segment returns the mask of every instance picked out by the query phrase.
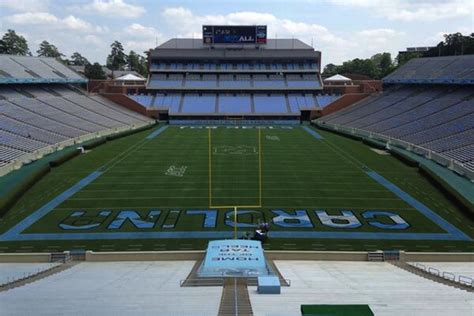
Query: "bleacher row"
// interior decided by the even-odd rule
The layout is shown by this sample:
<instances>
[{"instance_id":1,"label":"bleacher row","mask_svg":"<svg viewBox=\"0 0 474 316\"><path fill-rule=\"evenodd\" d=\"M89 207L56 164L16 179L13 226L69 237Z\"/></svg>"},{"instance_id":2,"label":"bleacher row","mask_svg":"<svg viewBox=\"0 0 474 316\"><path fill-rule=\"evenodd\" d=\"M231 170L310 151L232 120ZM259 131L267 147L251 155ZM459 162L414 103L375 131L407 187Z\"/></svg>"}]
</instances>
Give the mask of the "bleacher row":
<instances>
[{"instance_id":1,"label":"bleacher row","mask_svg":"<svg viewBox=\"0 0 474 316\"><path fill-rule=\"evenodd\" d=\"M6 86L0 87L0 167L5 165L24 155L46 147L88 134L126 126L139 126L151 121L150 119L120 106L100 96L90 96L67 86L22 86Z\"/></svg>"},{"instance_id":2,"label":"bleacher row","mask_svg":"<svg viewBox=\"0 0 474 316\"><path fill-rule=\"evenodd\" d=\"M294 94L230 94L204 94L186 93L184 94L176 94L136 95L128 95L131 99L150 109L168 110L170 115L177 114L268 114L292 114L299 115L301 110L316 110L322 108L336 100L340 96L332 95Z\"/></svg>"},{"instance_id":3,"label":"bleacher row","mask_svg":"<svg viewBox=\"0 0 474 316\"><path fill-rule=\"evenodd\" d=\"M421 58L412 59L409 61L402 67L393 72L383 79L384 83L431 83L454 84L470 84L474 83L474 55L466 55L464 56L449 56L443 57Z\"/></svg>"},{"instance_id":4,"label":"bleacher row","mask_svg":"<svg viewBox=\"0 0 474 316\"><path fill-rule=\"evenodd\" d=\"M460 163L469 170L474 171L474 119L474 90L467 86L415 86L405 85L390 88L385 92L377 96L369 98L319 120L331 124L335 124L381 134L390 137L414 144L441 154Z\"/></svg>"},{"instance_id":5,"label":"bleacher row","mask_svg":"<svg viewBox=\"0 0 474 316\"><path fill-rule=\"evenodd\" d=\"M152 63L150 69L151 71L156 70L227 70L295 70L318 70L318 64L310 62L294 63L197 63L193 62L185 63L178 62L174 63Z\"/></svg>"},{"instance_id":6,"label":"bleacher row","mask_svg":"<svg viewBox=\"0 0 474 316\"><path fill-rule=\"evenodd\" d=\"M168 88L173 88L177 89L182 88L215 88L235 89L252 88L278 88L282 89L287 88L312 89L321 88L321 83L318 76L314 74L266 74L222 74L218 75L214 74L152 74L148 83L147 88L152 89Z\"/></svg>"}]
</instances>

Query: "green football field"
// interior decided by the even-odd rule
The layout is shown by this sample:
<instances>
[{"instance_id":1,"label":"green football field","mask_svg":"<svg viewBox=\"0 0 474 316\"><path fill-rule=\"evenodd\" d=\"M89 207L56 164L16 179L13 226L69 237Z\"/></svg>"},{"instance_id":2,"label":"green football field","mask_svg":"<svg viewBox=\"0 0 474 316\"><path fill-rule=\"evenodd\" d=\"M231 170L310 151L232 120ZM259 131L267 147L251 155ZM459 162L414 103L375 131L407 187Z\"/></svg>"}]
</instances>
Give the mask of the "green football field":
<instances>
[{"instance_id":1,"label":"green football field","mask_svg":"<svg viewBox=\"0 0 474 316\"><path fill-rule=\"evenodd\" d=\"M49 251L77 249L104 251L133 250L181 250L204 249L210 239L232 238L254 230L257 223L268 222L271 226L269 239L264 245L266 250L356 250L399 249L414 251L473 251L474 224L460 209L414 168L407 166L384 151L377 151L357 141L308 127L194 127L161 126L159 136L147 137L154 132L146 131L107 143L81 155L54 169L29 190L3 218L0 227L0 251Z\"/></svg>"}]
</instances>

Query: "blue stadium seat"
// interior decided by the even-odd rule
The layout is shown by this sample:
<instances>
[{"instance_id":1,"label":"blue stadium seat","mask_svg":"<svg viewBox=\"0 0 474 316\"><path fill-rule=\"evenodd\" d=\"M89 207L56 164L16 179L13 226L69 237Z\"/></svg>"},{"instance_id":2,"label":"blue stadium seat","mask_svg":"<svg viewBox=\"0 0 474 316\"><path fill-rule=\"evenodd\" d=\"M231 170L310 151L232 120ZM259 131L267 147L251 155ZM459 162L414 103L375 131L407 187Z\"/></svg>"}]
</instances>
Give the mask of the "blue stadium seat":
<instances>
[{"instance_id":1,"label":"blue stadium seat","mask_svg":"<svg viewBox=\"0 0 474 316\"><path fill-rule=\"evenodd\" d=\"M288 108L287 108L285 95L281 94L277 94L267 95L256 94L254 97L255 113L288 113Z\"/></svg>"},{"instance_id":2,"label":"blue stadium seat","mask_svg":"<svg viewBox=\"0 0 474 316\"><path fill-rule=\"evenodd\" d=\"M242 113L242 114L247 113L251 113L251 98L249 94L239 94L235 95L229 94L221 94L219 97L219 113L229 113L233 114Z\"/></svg>"},{"instance_id":3,"label":"blue stadium seat","mask_svg":"<svg viewBox=\"0 0 474 316\"><path fill-rule=\"evenodd\" d=\"M183 101L183 105L181 113L215 113L216 101L216 95L210 94L205 94L201 95L195 94L185 94Z\"/></svg>"}]
</instances>

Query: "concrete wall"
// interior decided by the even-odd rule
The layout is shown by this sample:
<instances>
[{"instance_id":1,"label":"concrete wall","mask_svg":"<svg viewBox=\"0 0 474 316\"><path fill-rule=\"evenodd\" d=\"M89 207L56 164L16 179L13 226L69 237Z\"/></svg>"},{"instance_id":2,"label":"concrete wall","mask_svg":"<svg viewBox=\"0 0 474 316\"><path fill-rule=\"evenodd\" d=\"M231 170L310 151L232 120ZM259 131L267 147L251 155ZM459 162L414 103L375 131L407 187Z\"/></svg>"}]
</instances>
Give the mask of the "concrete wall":
<instances>
[{"instance_id":1,"label":"concrete wall","mask_svg":"<svg viewBox=\"0 0 474 316\"><path fill-rule=\"evenodd\" d=\"M266 258L276 260L302 260L325 261L367 261L367 252L358 252L340 251L342 252L334 251L265 251Z\"/></svg>"},{"instance_id":2,"label":"concrete wall","mask_svg":"<svg viewBox=\"0 0 474 316\"><path fill-rule=\"evenodd\" d=\"M102 252L86 251L85 258L86 261L106 262L117 261L156 261L179 260L200 260L204 258L205 251L155 251L133 252ZM359 252L355 251L265 251L265 255L268 259L277 260L302 260L325 261L367 261L368 253L361 251ZM424 252L406 252L400 251L400 261L419 262L474 262L474 253L446 253ZM0 262L50 262L50 253L2 253L0 256Z\"/></svg>"},{"instance_id":3,"label":"concrete wall","mask_svg":"<svg viewBox=\"0 0 474 316\"><path fill-rule=\"evenodd\" d=\"M338 99L333 102L329 105L323 108L321 112L323 116L327 115L334 112L338 111L355 103L367 97L370 94L364 93L357 93L353 94L346 94L342 96Z\"/></svg>"},{"instance_id":4,"label":"concrete wall","mask_svg":"<svg viewBox=\"0 0 474 316\"><path fill-rule=\"evenodd\" d=\"M12 262L21 263L26 262L24 263L35 262L50 262L51 257L50 253L2 253L4 254L0 254L0 263L8 263Z\"/></svg>"},{"instance_id":5,"label":"concrete wall","mask_svg":"<svg viewBox=\"0 0 474 316\"><path fill-rule=\"evenodd\" d=\"M147 109L143 106L123 94L100 94L104 97L114 102L131 110L139 113L143 115L148 116Z\"/></svg>"},{"instance_id":6,"label":"concrete wall","mask_svg":"<svg viewBox=\"0 0 474 316\"><path fill-rule=\"evenodd\" d=\"M424 252L404 252L400 259L404 261L413 262L474 262L474 252L464 253L446 253Z\"/></svg>"},{"instance_id":7,"label":"concrete wall","mask_svg":"<svg viewBox=\"0 0 474 316\"><path fill-rule=\"evenodd\" d=\"M100 252L86 251L86 261L155 261L178 260L198 260L203 259L205 251L159 251L137 252Z\"/></svg>"}]
</instances>

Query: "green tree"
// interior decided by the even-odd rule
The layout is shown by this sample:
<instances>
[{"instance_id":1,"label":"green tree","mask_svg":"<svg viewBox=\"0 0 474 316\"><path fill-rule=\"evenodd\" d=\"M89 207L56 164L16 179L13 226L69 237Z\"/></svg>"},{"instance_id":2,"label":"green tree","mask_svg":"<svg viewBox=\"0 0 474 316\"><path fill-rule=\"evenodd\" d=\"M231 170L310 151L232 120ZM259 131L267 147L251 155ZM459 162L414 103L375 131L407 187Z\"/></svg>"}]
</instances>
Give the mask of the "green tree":
<instances>
[{"instance_id":1,"label":"green tree","mask_svg":"<svg viewBox=\"0 0 474 316\"><path fill-rule=\"evenodd\" d=\"M364 75L372 78L379 79L379 74L376 67L374 63L371 59L362 59L356 58L355 60L349 61L344 62L340 68L340 73L350 73Z\"/></svg>"},{"instance_id":2,"label":"green tree","mask_svg":"<svg viewBox=\"0 0 474 316\"><path fill-rule=\"evenodd\" d=\"M26 39L22 36L17 34L13 29L7 29L9 30L5 33L0 41L0 54L21 55L31 55Z\"/></svg>"},{"instance_id":3,"label":"green tree","mask_svg":"<svg viewBox=\"0 0 474 316\"><path fill-rule=\"evenodd\" d=\"M79 53L78 52L74 52L71 56L70 63L77 66L84 66L91 63L86 58Z\"/></svg>"},{"instance_id":4,"label":"green tree","mask_svg":"<svg viewBox=\"0 0 474 316\"><path fill-rule=\"evenodd\" d=\"M124 49L122 45L119 41L113 41L115 42L111 44L111 53L108 55L107 60L107 67L112 70L123 70L124 68L127 64L127 57L125 53L124 54Z\"/></svg>"},{"instance_id":5,"label":"green tree","mask_svg":"<svg viewBox=\"0 0 474 316\"><path fill-rule=\"evenodd\" d=\"M41 57L50 57L62 59L60 58L66 55L59 52L58 48L54 45L49 43L48 41L44 40L44 41L40 43L39 49L37 51L38 56Z\"/></svg>"},{"instance_id":6,"label":"green tree","mask_svg":"<svg viewBox=\"0 0 474 316\"><path fill-rule=\"evenodd\" d=\"M89 79L98 79L98 80L102 79L106 79L106 75L102 67L99 63L96 63L92 64L89 63L85 65L85 69L84 72L85 76Z\"/></svg>"},{"instance_id":7,"label":"green tree","mask_svg":"<svg viewBox=\"0 0 474 316\"><path fill-rule=\"evenodd\" d=\"M399 53L397 57L396 58L397 63L397 67L399 67L403 65L410 60L414 58L418 58L422 56L423 55L419 52L402 52L404 53Z\"/></svg>"},{"instance_id":8,"label":"green tree","mask_svg":"<svg viewBox=\"0 0 474 316\"><path fill-rule=\"evenodd\" d=\"M339 71L340 66L335 65L331 63L329 64L328 64L324 67L323 74L326 76L331 76L336 74L340 72Z\"/></svg>"},{"instance_id":9,"label":"green tree","mask_svg":"<svg viewBox=\"0 0 474 316\"><path fill-rule=\"evenodd\" d=\"M385 53L379 53L375 55L372 56L371 59L373 61L378 73L377 76L378 78L382 78L384 77L391 72L394 68L394 64L391 57L391 54L387 52L383 52Z\"/></svg>"},{"instance_id":10,"label":"green tree","mask_svg":"<svg viewBox=\"0 0 474 316\"><path fill-rule=\"evenodd\" d=\"M146 58L136 53L132 50L127 57L127 63L130 70L138 72L140 74L145 77L147 76L148 72L147 62Z\"/></svg>"}]
</instances>

